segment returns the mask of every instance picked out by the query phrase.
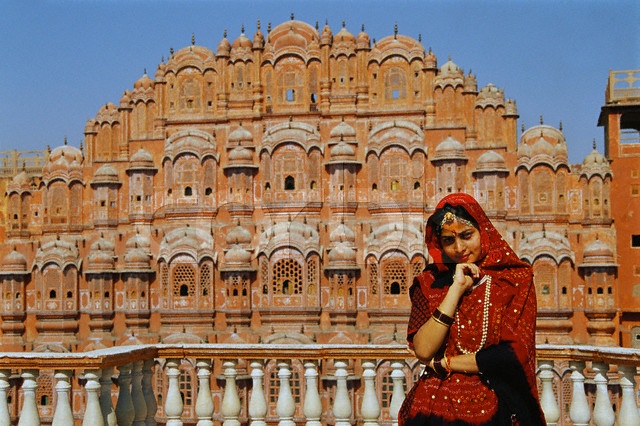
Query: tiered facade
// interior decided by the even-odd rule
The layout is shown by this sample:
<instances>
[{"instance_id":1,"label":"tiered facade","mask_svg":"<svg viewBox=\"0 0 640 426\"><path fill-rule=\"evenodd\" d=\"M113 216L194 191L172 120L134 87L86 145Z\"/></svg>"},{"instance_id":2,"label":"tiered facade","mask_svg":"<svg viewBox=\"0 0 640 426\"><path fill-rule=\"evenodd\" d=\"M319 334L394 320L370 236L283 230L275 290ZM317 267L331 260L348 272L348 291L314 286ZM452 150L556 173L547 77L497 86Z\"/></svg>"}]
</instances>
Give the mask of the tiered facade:
<instances>
[{"instance_id":1,"label":"tiered facade","mask_svg":"<svg viewBox=\"0 0 640 426\"><path fill-rule=\"evenodd\" d=\"M344 26L336 32L292 19L264 32L258 27L252 40L243 33L232 42L223 37L215 51L193 43L164 59L151 78L146 73L115 103L106 103L86 125L84 143L78 148L64 144L50 151L41 174L18 173L6 187L6 234L0 247L1 342L4 350L81 350L140 342L384 343L404 340L409 311L408 288L427 262L423 225L438 201L449 192L463 191L474 195L518 254L533 265L539 306L538 342L616 345L621 343L615 231L611 208L612 171L607 160L595 150L579 165L569 165L563 129L542 123L518 133L516 104L494 85L478 88L476 77L449 60L439 66L436 56L415 39L395 33L375 42L363 31L354 36Z\"/></svg>"}]
</instances>

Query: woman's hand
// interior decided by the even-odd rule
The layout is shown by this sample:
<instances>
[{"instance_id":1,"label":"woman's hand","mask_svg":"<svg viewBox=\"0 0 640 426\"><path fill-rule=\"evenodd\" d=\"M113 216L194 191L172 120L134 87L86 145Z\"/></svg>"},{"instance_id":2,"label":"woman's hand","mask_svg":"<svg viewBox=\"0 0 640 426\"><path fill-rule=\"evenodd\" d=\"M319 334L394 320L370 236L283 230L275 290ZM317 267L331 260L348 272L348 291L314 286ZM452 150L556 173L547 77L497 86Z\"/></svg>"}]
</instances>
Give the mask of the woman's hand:
<instances>
[{"instance_id":1,"label":"woman's hand","mask_svg":"<svg viewBox=\"0 0 640 426\"><path fill-rule=\"evenodd\" d=\"M453 278L453 282L450 290L458 292L458 296L460 297L466 292L472 288L475 283L480 277L480 269L475 263L457 263Z\"/></svg>"}]
</instances>

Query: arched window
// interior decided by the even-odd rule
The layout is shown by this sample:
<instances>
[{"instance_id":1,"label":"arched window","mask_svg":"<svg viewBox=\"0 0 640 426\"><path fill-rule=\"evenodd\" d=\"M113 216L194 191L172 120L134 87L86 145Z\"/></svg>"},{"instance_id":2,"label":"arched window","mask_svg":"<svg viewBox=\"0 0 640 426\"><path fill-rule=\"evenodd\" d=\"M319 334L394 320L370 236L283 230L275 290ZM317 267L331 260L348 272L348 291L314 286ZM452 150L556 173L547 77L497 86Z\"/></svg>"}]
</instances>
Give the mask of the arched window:
<instances>
[{"instance_id":1,"label":"arched window","mask_svg":"<svg viewBox=\"0 0 640 426\"><path fill-rule=\"evenodd\" d=\"M287 190L295 190L295 178L289 175L289 176L286 177L284 181L284 189Z\"/></svg>"},{"instance_id":2,"label":"arched window","mask_svg":"<svg viewBox=\"0 0 640 426\"><path fill-rule=\"evenodd\" d=\"M194 195L192 193L192 188L190 186L186 186L188 187L185 187L184 191L184 195L186 196L190 196Z\"/></svg>"}]
</instances>

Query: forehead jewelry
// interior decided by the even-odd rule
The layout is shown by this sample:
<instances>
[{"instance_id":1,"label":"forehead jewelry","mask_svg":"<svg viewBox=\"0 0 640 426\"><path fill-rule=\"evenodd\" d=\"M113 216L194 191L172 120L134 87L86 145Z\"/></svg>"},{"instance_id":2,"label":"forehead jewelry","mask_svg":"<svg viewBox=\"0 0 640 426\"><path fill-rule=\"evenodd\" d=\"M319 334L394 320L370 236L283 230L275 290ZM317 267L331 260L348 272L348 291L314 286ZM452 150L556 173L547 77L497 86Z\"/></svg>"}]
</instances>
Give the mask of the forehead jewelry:
<instances>
[{"instance_id":1,"label":"forehead jewelry","mask_svg":"<svg viewBox=\"0 0 640 426\"><path fill-rule=\"evenodd\" d=\"M464 225L474 227L473 223L468 220L461 218L457 216L453 213L449 211L447 211L444 215L444 216L440 224L440 228L446 224L450 224L454 222L456 222L460 223Z\"/></svg>"}]
</instances>

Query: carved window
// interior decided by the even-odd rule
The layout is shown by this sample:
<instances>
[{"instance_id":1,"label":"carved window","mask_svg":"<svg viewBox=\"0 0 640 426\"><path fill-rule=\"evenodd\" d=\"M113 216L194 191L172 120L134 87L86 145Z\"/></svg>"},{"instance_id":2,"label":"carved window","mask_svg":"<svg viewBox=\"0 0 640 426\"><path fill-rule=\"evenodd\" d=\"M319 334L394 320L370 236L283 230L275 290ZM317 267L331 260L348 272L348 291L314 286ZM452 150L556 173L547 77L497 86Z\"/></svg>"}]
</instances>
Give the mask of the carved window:
<instances>
[{"instance_id":1,"label":"carved window","mask_svg":"<svg viewBox=\"0 0 640 426\"><path fill-rule=\"evenodd\" d=\"M53 385L53 381L51 373L43 373L37 378L37 382L36 399L39 406L48 406L52 404Z\"/></svg>"},{"instance_id":2,"label":"carved window","mask_svg":"<svg viewBox=\"0 0 640 426\"><path fill-rule=\"evenodd\" d=\"M407 85L406 80L406 74L404 70L398 67L394 67L387 70L385 77L385 96L386 100L397 100L406 98Z\"/></svg>"},{"instance_id":3,"label":"carved window","mask_svg":"<svg viewBox=\"0 0 640 426\"><path fill-rule=\"evenodd\" d=\"M379 276L378 271L378 263L374 262L369 263L368 267L369 275L369 283L372 295L376 295L378 292Z\"/></svg>"},{"instance_id":4,"label":"carved window","mask_svg":"<svg viewBox=\"0 0 640 426\"><path fill-rule=\"evenodd\" d=\"M407 283L408 279L407 274L407 265L405 261L399 260L392 260L385 262L383 272L383 288L384 294L391 295L395 295L406 294L408 286Z\"/></svg>"},{"instance_id":5,"label":"carved window","mask_svg":"<svg viewBox=\"0 0 640 426\"><path fill-rule=\"evenodd\" d=\"M195 294L195 269L193 265L187 264L178 264L173 270L173 295L181 297L193 297Z\"/></svg>"},{"instance_id":6,"label":"carved window","mask_svg":"<svg viewBox=\"0 0 640 426\"><path fill-rule=\"evenodd\" d=\"M274 266L272 280L272 290L274 294L285 295L302 294L303 288L303 279L302 266L296 260L288 258L277 260Z\"/></svg>"},{"instance_id":7,"label":"carved window","mask_svg":"<svg viewBox=\"0 0 640 426\"><path fill-rule=\"evenodd\" d=\"M211 284L212 280L211 267L207 262L201 266L200 271L200 287L201 295L205 297L211 295Z\"/></svg>"}]
</instances>

